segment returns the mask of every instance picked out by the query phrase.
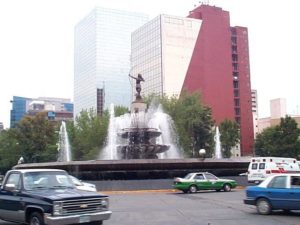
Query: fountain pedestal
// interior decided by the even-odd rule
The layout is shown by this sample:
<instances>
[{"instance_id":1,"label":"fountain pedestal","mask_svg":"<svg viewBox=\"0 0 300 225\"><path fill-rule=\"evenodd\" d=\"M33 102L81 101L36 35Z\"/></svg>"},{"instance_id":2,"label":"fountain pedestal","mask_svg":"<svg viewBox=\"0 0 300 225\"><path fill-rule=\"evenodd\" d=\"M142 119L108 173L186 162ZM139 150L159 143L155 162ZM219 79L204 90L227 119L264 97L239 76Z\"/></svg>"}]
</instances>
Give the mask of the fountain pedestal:
<instances>
[{"instance_id":1,"label":"fountain pedestal","mask_svg":"<svg viewBox=\"0 0 300 225\"><path fill-rule=\"evenodd\" d=\"M118 145L117 150L122 159L153 159L158 158L157 154L167 151L170 147L169 145L157 144L155 139L161 135L161 133L158 129L149 127L147 125L147 104L145 103L140 95L141 88L140 85L135 101L132 102L131 107L131 118L130 127L123 129L118 132L118 136L128 141L128 143L124 145Z\"/></svg>"}]
</instances>

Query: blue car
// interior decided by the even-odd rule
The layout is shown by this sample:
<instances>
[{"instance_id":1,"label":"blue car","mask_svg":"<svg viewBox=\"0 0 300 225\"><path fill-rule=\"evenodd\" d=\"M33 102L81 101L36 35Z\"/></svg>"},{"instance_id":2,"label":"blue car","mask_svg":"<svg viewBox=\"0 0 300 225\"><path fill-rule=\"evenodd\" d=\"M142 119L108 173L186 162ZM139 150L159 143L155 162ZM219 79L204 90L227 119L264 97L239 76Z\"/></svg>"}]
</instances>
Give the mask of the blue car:
<instances>
[{"instance_id":1,"label":"blue car","mask_svg":"<svg viewBox=\"0 0 300 225\"><path fill-rule=\"evenodd\" d=\"M286 211L295 210L300 210L300 174L292 173L294 174L278 174L270 176L260 184L256 186L250 186L246 188L246 198L243 203L251 205L255 205L259 214L266 215L270 214L274 210L282 210Z\"/></svg>"}]
</instances>

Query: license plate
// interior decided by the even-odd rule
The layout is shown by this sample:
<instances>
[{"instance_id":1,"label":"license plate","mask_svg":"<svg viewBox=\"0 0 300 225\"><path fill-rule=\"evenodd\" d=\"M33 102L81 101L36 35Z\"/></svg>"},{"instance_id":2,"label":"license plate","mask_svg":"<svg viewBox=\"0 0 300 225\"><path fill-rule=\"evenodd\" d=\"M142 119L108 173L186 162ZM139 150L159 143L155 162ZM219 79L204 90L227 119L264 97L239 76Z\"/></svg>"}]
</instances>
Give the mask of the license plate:
<instances>
[{"instance_id":1,"label":"license plate","mask_svg":"<svg viewBox=\"0 0 300 225\"><path fill-rule=\"evenodd\" d=\"M79 223L86 223L90 222L90 216L80 216L79 221Z\"/></svg>"}]
</instances>

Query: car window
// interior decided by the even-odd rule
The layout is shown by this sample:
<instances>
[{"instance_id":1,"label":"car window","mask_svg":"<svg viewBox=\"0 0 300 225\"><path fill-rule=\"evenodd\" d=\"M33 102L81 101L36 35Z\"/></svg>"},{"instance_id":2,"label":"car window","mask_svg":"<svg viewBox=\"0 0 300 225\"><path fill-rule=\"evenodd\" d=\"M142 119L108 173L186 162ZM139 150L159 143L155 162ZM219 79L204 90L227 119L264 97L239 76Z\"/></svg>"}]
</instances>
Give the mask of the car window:
<instances>
[{"instance_id":1,"label":"car window","mask_svg":"<svg viewBox=\"0 0 300 225\"><path fill-rule=\"evenodd\" d=\"M197 174L195 177L195 179L200 180L204 180L204 176L201 174Z\"/></svg>"},{"instance_id":2,"label":"car window","mask_svg":"<svg viewBox=\"0 0 300 225\"><path fill-rule=\"evenodd\" d=\"M252 168L254 170L256 170L258 166L258 164L256 163L252 163L251 169Z\"/></svg>"},{"instance_id":3,"label":"car window","mask_svg":"<svg viewBox=\"0 0 300 225\"><path fill-rule=\"evenodd\" d=\"M273 178L270 182L268 186L268 188L286 188L287 178L286 176L277 176Z\"/></svg>"},{"instance_id":4,"label":"car window","mask_svg":"<svg viewBox=\"0 0 300 225\"><path fill-rule=\"evenodd\" d=\"M291 179L291 188L299 188L300 190L300 176L292 176Z\"/></svg>"},{"instance_id":5,"label":"car window","mask_svg":"<svg viewBox=\"0 0 300 225\"><path fill-rule=\"evenodd\" d=\"M218 178L212 174L205 174L206 178L210 180L217 180Z\"/></svg>"},{"instance_id":6,"label":"car window","mask_svg":"<svg viewBox=\"0 0 300 225\"><path fill-rule=\"evenodd\" d=\"M259 165L259 169L265 169L265 163L260 163Z\"/></svg>"},{"instance_id":7,"label":"car window","mask_svg":"<svg viewBox=\"0 0 300 225\"><path fill-rule=\"evenodd\" d=\"M7 180L6 185L8 184L12 184L15 185L16 189L20 189L21 187L21 183L20 174L18 173L13 173L11 174L10 174Z\"/></svg>"}]
</instances>

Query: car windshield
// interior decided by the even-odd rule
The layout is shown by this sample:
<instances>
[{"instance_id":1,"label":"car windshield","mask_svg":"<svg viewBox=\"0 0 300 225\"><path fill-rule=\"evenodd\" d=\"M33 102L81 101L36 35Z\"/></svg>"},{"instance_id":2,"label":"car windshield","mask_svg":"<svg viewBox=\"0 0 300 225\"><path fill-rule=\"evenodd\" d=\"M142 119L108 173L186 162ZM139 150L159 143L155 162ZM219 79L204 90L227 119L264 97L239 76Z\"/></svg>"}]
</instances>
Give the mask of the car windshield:
<instances>
[{"instance_id":1,"label":"car windshield","mask_svg":"<svg viewBox=\"0 0 300 225\"><path fill-rule=\"evenodd\" d=\"M83 186L83 184L80 180L73 176L69 176L74 184L77 186Z\"/></svg>"},{"instance_id":2,"label":"car windshield","mask_svg":"<svg viewBox=\"0 0 300 225\"><path fill-rule=\"evenodd\" d=\"M62 171L42 171L37 172L28 172L24 174L24 188L27 190L46 189L67 188L73 188L73 184L68 175L68 174Z\"/></svg>"}]
</instances>

